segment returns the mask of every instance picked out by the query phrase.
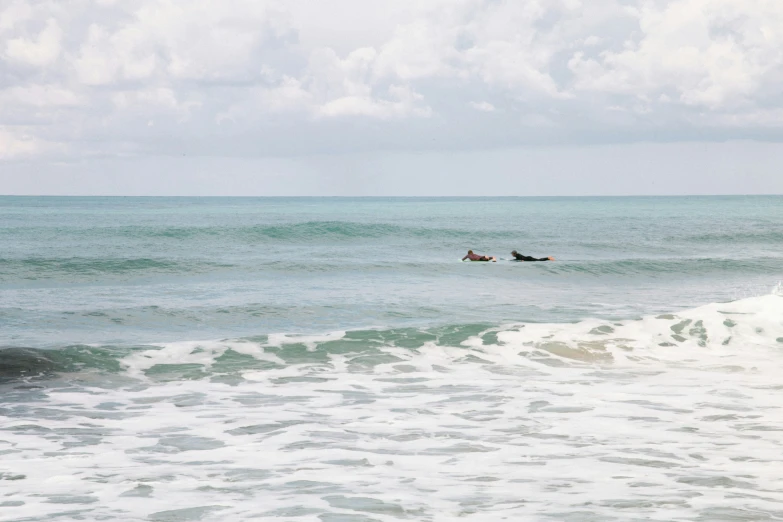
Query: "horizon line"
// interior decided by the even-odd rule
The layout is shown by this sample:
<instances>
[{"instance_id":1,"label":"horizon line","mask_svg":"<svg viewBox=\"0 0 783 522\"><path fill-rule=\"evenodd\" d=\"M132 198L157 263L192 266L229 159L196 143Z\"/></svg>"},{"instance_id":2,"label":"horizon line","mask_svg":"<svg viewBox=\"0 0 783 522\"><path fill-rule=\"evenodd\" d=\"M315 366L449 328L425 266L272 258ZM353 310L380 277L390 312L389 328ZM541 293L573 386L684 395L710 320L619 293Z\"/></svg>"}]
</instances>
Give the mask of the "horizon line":
<instances>
[{"instance_id":1,"label":"horizon line","mask_svg":"<svg viewBox=\"0 0 783 522\"><path fill-rule=\"evenodd\" d=\"M129 195L107 194L0 194L0 197L8 198L13 197L27 198L31 197L52 198L62 197L97 198L241 198L245 199L260 198L284 198L357 199L361 198L372 199L387 198L410 199L434 199L438 198L447 199L461 199L492 198L496 199L531 198L595 198L650 197L656 198L671 197L748 197L783 196L783 193L746 193L744 194L595 194L573 195L477 195L473 196L459 195L252 195L248 196L238 195L145 195L133 194Z\"/></svg>"}]
</instances>

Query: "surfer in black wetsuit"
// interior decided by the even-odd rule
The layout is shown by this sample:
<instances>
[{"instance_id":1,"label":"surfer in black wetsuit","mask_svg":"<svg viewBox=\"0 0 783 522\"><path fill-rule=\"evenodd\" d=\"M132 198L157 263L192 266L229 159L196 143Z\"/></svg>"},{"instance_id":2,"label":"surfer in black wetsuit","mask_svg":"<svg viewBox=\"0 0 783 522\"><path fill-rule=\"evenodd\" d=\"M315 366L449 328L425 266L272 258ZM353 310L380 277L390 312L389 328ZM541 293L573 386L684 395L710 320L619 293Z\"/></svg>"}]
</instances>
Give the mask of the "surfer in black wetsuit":
<instances>
[{"instance_id":1,"label":"surfer in black wetsuit","mask_svg":"<svg viewBox=\"0 0 783 522\"><path fill-rule=\"evenodd\" d=\"M536 258L520 254L515 250L510 253L518 261L553 261L556 259L551 256L543 258Z\"/></svg>"}]
</instances>

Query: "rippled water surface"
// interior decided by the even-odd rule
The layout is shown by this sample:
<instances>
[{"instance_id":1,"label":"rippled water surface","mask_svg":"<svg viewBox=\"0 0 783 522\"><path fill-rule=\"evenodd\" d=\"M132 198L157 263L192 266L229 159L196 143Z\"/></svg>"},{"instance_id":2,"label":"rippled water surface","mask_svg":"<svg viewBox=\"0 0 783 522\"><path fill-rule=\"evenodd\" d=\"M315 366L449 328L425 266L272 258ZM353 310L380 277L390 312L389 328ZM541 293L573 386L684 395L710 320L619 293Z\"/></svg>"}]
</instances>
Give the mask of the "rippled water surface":
<instances>
[{"instance_id":1,"label":"rippled water surface","mask_svg":"<svg viewBox=\"0 0 783 522\"><path fill-rule=\"evenodd\" d=\"M783 521L783 197L677 198L381 199L0 198L0 521L96 520L213 521L234 520L373 521L411 520L720 521ZM518 263L508 260L511 248L536 257L554 255L556 262ZM459 262L468 248L501 258L497 263Z\"/></svg>"}]
</instances>

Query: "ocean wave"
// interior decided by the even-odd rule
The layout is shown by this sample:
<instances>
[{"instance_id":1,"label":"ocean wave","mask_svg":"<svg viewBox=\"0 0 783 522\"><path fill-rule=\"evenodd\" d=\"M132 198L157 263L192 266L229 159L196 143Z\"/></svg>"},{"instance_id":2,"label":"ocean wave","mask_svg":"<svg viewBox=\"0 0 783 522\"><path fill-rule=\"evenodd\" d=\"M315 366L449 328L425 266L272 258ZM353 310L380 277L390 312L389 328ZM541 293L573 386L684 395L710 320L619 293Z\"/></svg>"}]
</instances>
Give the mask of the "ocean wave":
<instances>
[{"instance_id":1,"label":"ocean wave","mask_svg":"<svg viewBox=\"0 0 783 522\"><path fill-rule=\"evenodd\" d=\"M738 258L707 257L699 258L676 258L654 259L647 258L604 260L570 261L551 263L540 263L535 265L551 274L587 274L596 276L605 275L634 275L645 274L662 276L669 276L673 274L706 274L716 272L751 274L756 273L760 274L780 271L780 257L748 257Z\"/></svg>"},{"instance_id":2,"label":"ocean wave","mask_svg":"<svg viewBox=\"0 0 783 522\"><path fill-rule=\"evenodd\" d=\"M60 349L42 349L19 347L0 347L0 383L19 379L34 380L51 378L58 374L71 373L83 371L117 372L121 371L121 359L130 353L129 349L105 347L77 346L70 346Z\"/></svg>"},{"instance_id":3,"label":"ocean wave","mask_svg":"<svg viewBox=\"0 0 783 522\"><path fill-rule=\"evenodd\" d=\"M163 239L172 241L206 238L221 238L246 241L263 240L273 240L283 242L307 241L324 239L329 240L372 239L392 237L445 239L452 238L510 238L521 239L529 236L522 230L484 230L395 225L386 223L370 223L350 221L317 221L256 225L218 226L145 226L89 227L85 226L71 227L17 227L0 229L0 235L13 238L20 235L47 237L82 237L95 240L108 237L134 239Z\"/></svg>"},{"instance_id":4,"label":"ocean wave","mask_svg":"<svg viewBox=\"0 0 783 522\"><path fill-rule=\"evenodd\" d=\"M701 234L696 234L681 236L670 236L665 239L666 242L674 241L690 243L726 245L747 244L757 244L780 245L783 241L783 230L772 230L767 226L757 230L749 230L741 232L712 232Z\"/></svg>"},{"instance_id":5,"label":"ocean wave","mask_svg":"<svg viewBox=\"0 0 783 522\"><path fill-rule=\"evenodd\" d=\"M372 274L381 271L389 274L400 273L432 276L459 273L455 258L386 259L346 259L340 254L333 254L334 260L322 255L322 259L302 261L284 258L253 259L242 264L183 258L56 258L37 257L19 258L0 258L0 282L10 283L41 280L62 280L66 282L92 282L122 278L162 275L184 277L218 271L230 271L233 277L251 276L256 277L264 273L283 274L293 277L299 274L332 273ZM517 263L501 257L500 263L491 265L492 270L481 273L498 277L518 277L521 270L528 277L551 277L561 275L579 275L589 277L612 276L636 276L669 277L673 275L705 275L717 273L766 274L780 272L780 259L775 257L749 257L737 259L706 257L700 258L562 260L552 263Z\"/></svg>"},{"instance_id":6,"label":"ocean wave","mask_svg":"<svg viewBox=\"0 0 783 522\"><path fill-rule=\"evenodd\" d=\"M58 374L88 371L123 373L133 378L158 380L227 379L262 379L265 372L304 365L314 365L327 371L336 364L354 371L375 371L384 367L404 368L440 366L446 372L451 364L493 364L494 360L511 358L529 367L644 365L649 361L674 363L699 357L699 350L729 353L757 348L783 350L783 296L774 294L724 303L715 303L675 313L644 317L637 320L612 321L593 319L572 323L520 323L500 325L476 323L427 328L407 328L340 331L319 335L273 334L218 341L191 341L142 346L70 346L56 351L11 346L0 350L0 378L6 380L49 378ZM727 371L751 371L751 368L738 367Z\"/></svg>"},{"instance_id":7,"label":"ocean wave","mask_svg":"<svg viewBox=\"0 0 783 522\"><path fill-rule=\"evenodd\" d=\"M481 273L501 277L517 278L522 270L527 277L534 276L580 275L589 276L633 276L644 275L667 277L675 274L704 275L715 273L766 274L781 272L780 257L747 257L739 259L716 257L690 258L676 257L653 259L649 258L597 259L588 260L560 259L555 262L518 262L501 256L499 262L494 264L466 262L454 265L460 259L422 256L418 259L407 259L347 260L335 254L335 259L320 259L316 261L302 261L287 259L273 259L256 262L249 269L255 272L277 272L289 274L334 272L371 273L382 271L389 273L399 272L438 275L460 273L460 266L485 267L490 270Z\"/></svg>"},{"instance_id":8,"label":"ocean wave","mask_svg":"<svg viewBox=\"0 0 783 522\"><path fill-rule=\"evenodd\" d=\"M0 281L35 280L61 277L66 276L82 276L91 277L108 274L117 275L140 274L176 274L199 273L210 270L233 266L228 264L205 261L191 260L159 259L143 257L137 258L98 258L78 257L62 258L28 257L26 258L0 258Z\"/></svg>"},{"instance_id":9,"label":"ocean wave","mask_svg":"<svg viewBox=\"0 0 783 522\"><path fill-rule=\"evenodd\" d=\"M94 226L83 223L73 225L31 226L25 225L0 227L0 239L13 240L35 238L39 240L49 240L55 238L78 238L94 240L109 238L144 240L182 241L204 239L222 239L248 241L255 240L289 242L320 240L380 239L390 237L436 239L442 240L471 238L524 240L535 236L538 241L556 241L562 238L563 231L530 231L525 223L514 226L481 228L477 226L462 228L446 226L429 226L341 220L311 220L299 222L257 224L213 225L102 225ZM585 247L602 248L628 247L628 240L639 241L638 248L653 244L660 248L672 244L768 244L773 245L783 243L783 231L775 223L767 225L733 231L711 230L700 233L673 234L663 229L656 232L648 231L644 234L631 234L620 244L613 240L597 235L593 237L573 236L574 230L567 231L568 240Z\"/></svg>"}]
</instances>

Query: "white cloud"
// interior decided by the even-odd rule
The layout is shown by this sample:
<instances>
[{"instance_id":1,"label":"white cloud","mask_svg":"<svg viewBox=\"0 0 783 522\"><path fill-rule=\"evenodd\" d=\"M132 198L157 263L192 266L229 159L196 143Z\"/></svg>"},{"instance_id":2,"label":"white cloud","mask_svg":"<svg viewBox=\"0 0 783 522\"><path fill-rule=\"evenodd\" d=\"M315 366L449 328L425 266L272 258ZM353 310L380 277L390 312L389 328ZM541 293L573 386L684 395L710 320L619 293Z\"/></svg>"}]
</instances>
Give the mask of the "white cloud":
<instances>
[{"instance_id":1,"label":"white cloud","mask_svg":"<svg viewBox=\"0 0 783 522\"><path fill-rule=\"evenodd\" d=\"M584 39L583 44L584 47L591 47L599 45L601 43L602 39L597 36L593 35L590 36Z\"/></svg>"},{"instance_id":2,"label":"white cloud","mask_svg":"<svg viewBox=\"0 0 783 522\"><path fill-rule=\"evenodd\" d=\"M259 90L258 97L262 110L273 112L280 112L313 106L313 95L303 87L300 81L295 78L284 76L280 81L277 86L270 88L263 88Z\"/></svg>"},{"instance_id":3,"label":"white cloud","mask_svg":"<svg viewBox=\"0 0 783 522\"><path fill-rule=\"evenodd\" d=\"M780 2L763 0L756 2L742 3L731 0L680 0L663 4L645 2L638 11L639 39L628 39L625 50L604 50L598 58L586 58L582 52L576 52L569 65L576 78L575 86L579 90L636 95L655 96L670 91L677 94L682 104L704 106L714 109L726 108L753 101L753 97L763 88L765 79L772 73L778 78L783 64L783 6Z\"/></svg>"},{"instance_id":4,"label":"white cloud","mask_svg":"<svg viewBox=\"0 0 783 522\"><path fill-rule=\"evenodd\" d=\"M478 0L462 0L445 4L438 2L425 3L430 9L423 8L420 18L398 28L391 40L382 46L376 69L377 75L397 77L407 80L437 77L448 77L466 80L477 79L486 84L516 91L520 90L554 96L561 96L557 85L548 71L552 57L568 43L552 39L547 31L540 30L537 26L546 16L565 16L576 5L551 2L503 0L489 3Z\"/></svg>"},{"instance_id":5,"label":"white cloud","mask_svg":"<svg viewBox=\"0 0 783 522\"><path fill-rule=\"evenodd\" d=\"M316 115L321 116L355 116L360 115L385 119L409 116L428 116L431 112L430 108L422 104L423 96L415 92L410 86L392 84L383 89L383 82L378 82L374 74L374 68L378 59L378 54L374 48L359 48L341 60L331 49L317 50L312 54L306 75L306 85L316 102ZM386 92L382 95L378 94L379 89Z\"/></svg>"},{"instance_id":6,"label":"white cloud","mask_svg":"<svg viewBox=\"0 0 783 522\"><path fill-rule=\"evenodd\" d=\"M92 24L89 28L86 40L81 46L78 58L74 61L73 66L80 81L86 85L105 85L114 83L120 80L143 80L149 78L153 73L157 64L157 58L153 50L154 44L144 32L133 26L124 28L114 33L96 24Z\"/></svg>"},{"instance_id":7,"label":"white cloud","mask_svg":"<svg viewBox=\"0 0 783 522\"><path fill-rule=\"evenodd\" d=\"M264 71L264 76L274 85L254 88L244 99L232 104L227 108L216 115L214 121L218 124L230 122L246 121L255 118L257 114L275 114L289 112L293 113L300 112L312 112L315 106L312 93L306 90L298 79L284 75L278 78L272 71Z\"/></svg>"},{"instance_id":8,"label":"white cloud","mask_svg":"<svg viewBox=\"0 0 783 522\"><path fill-rule=\"evenodd\" d=\"M228 80L252 77L260 71L259 55L265 44L273 44L288 37L290 29L287 21L277 8L278 2L272 1L238 0L230 3L220 0L204 0L195 5L169 0L149 1L137 11L135 25L139 30L147 33L160 46L167 61L167 72L174 78L208 80Z\"/></svg>"},{"instance_id":9,"label":"white cloud","mask_svg":"<svg viewBox=\"0 0 783 522\"><path fill-rule=\"evenodd\" d=\"M186 103L182 103L178 100L174 91L169 88L154 88L154 89L123 91L117 92L112 95L112 101L116 107L122 110L138 110L144 108L150 108L155 110L186 111L191 108L199 105L199 103L193 101Z\"/></svg>"},{"instance_id":10,"label":"white cloud","mask_svg":"<svg viewBox=\"0 0 783 522\"><path fill-rule=\"evenodd\" d=\"M27 2L23 0L12 0L4 9L0 10L0 33L7 30L12 29L19 24L32 17L33 11Z\"/></svg>"},{"instance_id":11,"label":"white cloud","mask_svg":"<svg viewBox=\"0 0 783 522\"><path fill-rule=\"evenodd\" d=\"M368 116L384 119L400 118L408 116L429 117L432 111L429 107L419 105L423 97L406 86L391 85L388 90L388 98L375 99L369 96L358 96L352 95L341 97L326 103L318 109L318 114L322 116Z\"/></svg>"},{"instance_id":12,"label":"white cloud","mask_svg":"<svg viewBox=\"0 0 783 522\"><path fill-rule=\"evenodd\" d=\"M26 156L32 156L42 152L47 148L45 143L31 135L24 132L15 131L11 129L0 127L0 160L14 159Z\"/></svg>"},{"instance_id":13,"label":"white cloud","mask_svg":"<svg viewBox=\"0 0 783 522\"><path fill-rule=\"evenodd\" d=\"M375 69L375 75L383 77L394 77L407 80L456 74L458 70L451 64L458 59L458 52L452 47L458 36L457 29L454 25L435 22L426 18L398 27L392 39L383 45Z\"/></svg>"},{"instance_id":14,"label":"white cloud","mask_svg":"<svg viewBox=\"0 0 783 522\"><path fill-rule=\"evenodd\" d=\"M92 85L103 85L125 80L145 80L157 74L169 80L228 81L241 81L257 76L263 64L259 59L265 45L288 37L290 30L285 19L276 8L276 2L243 0L228 2L217 0L204 0L195 5L169 0L144 0L133 10L131 4L117 10L129 21L115 30L96 24L90 26L74 65L81 82Z\"/></svg>"},{"instance_id":15,"label":"white cloud","mask_svg":"<svg viewBox=\"0 0 783 522\"><path fill-rule=\"evenodd\" d=\"M0 105L9 108L20 105L42 108L53 107L74 107L85 104L86 100L81 96L69 90L56 85L47 85L31 84L33 85L17 86L2 90L0 90Z\"/></svg>"},{"instance_id":16,"label":"white cloud","mask_svg":"<svg viewBox=\"0 0 783 522\"><path fill-rule=\"evenodd\" d=\"M11 61L27 65L39 67L44 67L51 64L60 56L62 31L58 23L55 19L50 18L46 22L44 29L35 38L20 37L11 39L6 42L5 49L5 57Z\"/></svg>"},{"instance_id":17,"label":"white cloud","mask_svg":"<svg viewBox=\"0 0 783 522\"><path fill-rule=\"evenodd\" d=\"M305 153L325 147L373 147L373 140L402 148L421 147L422 136L438 136L438 147L493 146L492 139L515 140L519 143L660 139L689 132L712 139L739 138L765 133L768 139L782 139L783 122L773 108L781 105L783 73L783 1L765 0L744 3L730 0L404 0L371 4L362 0L331 0L316 5L308 0L201 0L193 4L172 0L85 0L63 5L52 0L9 0L0 7L0 115L16 124L35 123L50 142L68 142L74 155L83 150L131 150L154 131L157 150L180 149L185 142L214 155L235 154L235 135L254 143L284 144L285 140L303 140L291 149ZM468 126L463 119L465 107L496 114ZM352 124L358 119L375 120L378 135ZM30 150L30 141L15 136L16 149Z\"/></svg>"},{"instance_id":18,"label":"white cloud","mask_svg":"<svg viewBox=\"0 0 783 522\"><path fill-rule=\"evenodd\" d=\"M484 101L480 102L470 102L470 106L475 109L480 111L487 112L494 112L496 109L494 105L488 102Z\"/></svg>"}]
</instances>

